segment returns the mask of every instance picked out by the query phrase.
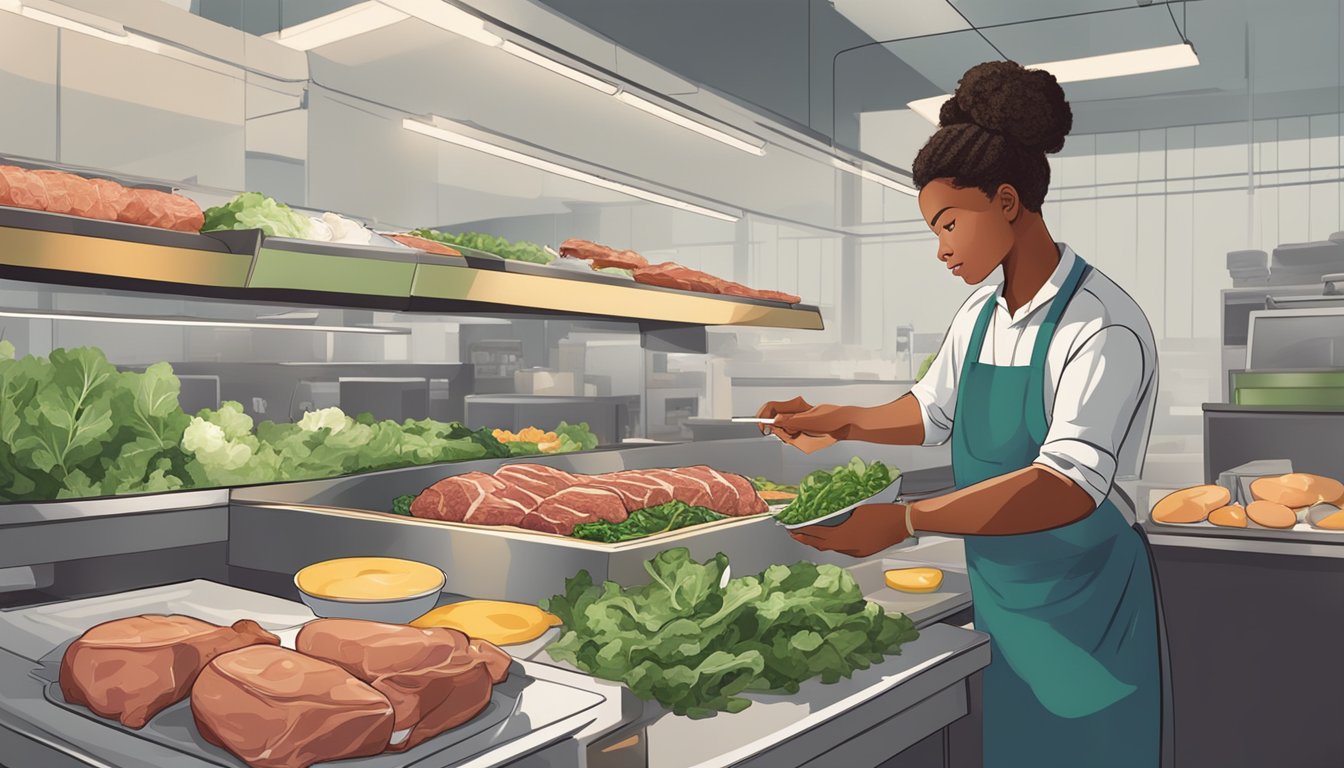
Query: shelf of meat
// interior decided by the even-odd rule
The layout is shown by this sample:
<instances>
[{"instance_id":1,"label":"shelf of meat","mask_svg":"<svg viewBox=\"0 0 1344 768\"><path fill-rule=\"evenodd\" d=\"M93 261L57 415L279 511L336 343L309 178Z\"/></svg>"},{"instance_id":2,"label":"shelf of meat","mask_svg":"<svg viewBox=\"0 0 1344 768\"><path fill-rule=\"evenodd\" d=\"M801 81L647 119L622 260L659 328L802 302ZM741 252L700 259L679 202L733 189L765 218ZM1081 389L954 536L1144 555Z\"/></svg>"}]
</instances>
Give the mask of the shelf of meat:
<instances>
[{"instance_id":1,"label":"shelf of meat","mask_svg":"<svg viewBox=\"0 0 1344 768\"><path fill-rule=\"evenodd\" d=\"M536 262L488 255L467 258L476 251L452 246L434 230L379 234L356 221L331 213L311 216L255 193L245 193L205 211L186 194L55 169L0 165L0 276L48 283L256 300L289 300L320 304L431 312L542 313L698 325L742 325L821 330L820 311L783 292L754 289L673 263L651 264L640 255L580 240L567 240L559 249L566 262L587 262L590 270L552 268Z\"/></svg>"}]
</instances>

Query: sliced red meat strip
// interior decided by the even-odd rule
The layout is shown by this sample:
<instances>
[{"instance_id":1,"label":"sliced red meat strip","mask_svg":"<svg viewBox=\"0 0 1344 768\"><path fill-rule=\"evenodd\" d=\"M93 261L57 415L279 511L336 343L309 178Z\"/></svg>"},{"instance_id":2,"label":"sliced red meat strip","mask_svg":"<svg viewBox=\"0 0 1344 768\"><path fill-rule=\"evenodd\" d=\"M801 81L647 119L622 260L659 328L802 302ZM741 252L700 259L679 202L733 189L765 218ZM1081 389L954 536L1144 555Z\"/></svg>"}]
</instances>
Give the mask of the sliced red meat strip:
<instances>
[{"instance_id":1,"label":"sliced red meat strip","mask_svg":"<svg viewBox=\"0 0 1344 768\"><path fill-rule=\"evenodd\" d=\"M462 475L452 476L439 481L422 492L411 504L411 514L416 517L461 522L489 499L494 491L502 489L505 484L488 474L477 472L470 472Z\"/></svg>"},{"instance_id":2,"label":"sliced red meat strip","mask_svg":"<svg viewBox=\"0 0 1344 768\"><path fill-rule=\"evenodd\" d=\"M578 524L596 522L602 520L615 523L623 522L629 516L619 495L609 490L580 485L565 489L549 497L535 510L524 517L519 526L538 531L570 535Z\"/></svg>"},{"instance_id":3,"label":"sliced red meat strip","mask_svg":"<svg viewBox=\"0 0 1344 768\"><path fill-rule=\"evenodd\" d=\"M675 499L672 485L664 480L641 471L627 471L594 476L586 482L585 486L609 490L619 495L629 512L670 503Z\"/></svg>"}]
</instances>

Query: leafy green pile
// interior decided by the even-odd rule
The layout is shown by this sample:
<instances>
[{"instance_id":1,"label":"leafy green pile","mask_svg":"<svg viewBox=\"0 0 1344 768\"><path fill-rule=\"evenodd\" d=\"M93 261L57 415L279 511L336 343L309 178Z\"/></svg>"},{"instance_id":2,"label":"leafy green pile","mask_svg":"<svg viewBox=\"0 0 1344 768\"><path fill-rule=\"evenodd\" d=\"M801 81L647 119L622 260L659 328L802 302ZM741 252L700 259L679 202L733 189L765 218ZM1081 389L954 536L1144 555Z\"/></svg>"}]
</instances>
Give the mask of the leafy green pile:
<instances>
[{"instance_id":1,"label":"leafy green pile","mask_svg":"<svg viewBox=\"0 0 1344 768\"><path fill-rule=\"evenodd\" d=\"M707 508L693 506L677 501L668 503L635 511L624 522L616 523L605 521L578 524L572 534L576 538L607 543L623 542L717 520L727 517Z\"/></svg>"},{"instance_id":2,"label":"leafy green pile","mask_svg":"<svg viewBox=\"0 0 1344 768\"><path fill-rule=\"evenodd\" d=\"M562 620L564 634L547 649L550 655L599 678L622 682L640 699L655 700L677 714L699 719L720 712L737 713L750 706L746 693L797 693L802 682L817 677L830 684L879 662L919 636L911 620L865 600L853 577L837 566L801 562L791 566L773 565L760 574L731 579L723 589L719 586L729 560L721 553L703 564L691 560L688 549L676 548L661 553L644 565L653 583L626 589L611 581L595 587L587 570L566 581L566 592L540 604Z\"/></svg>"},{"instance_id":3,"label":"leafy green pile","mask_svg":"<svg viewBox=\"0 0 1344 768\"><path fill-rule=\"evenodd\" d=\"M295 423L254 422L238 402L223 402L218 410L206 409L191 417L179 405L180 382L167 363L156 363L141 373L118 371L97 348L57 349L47 358L29 356L15 360L13 345L0 340L0 502L78 498L311 479L433 463L509 457L512 452L486 429L472 430L460 423L429 420L379 421L365 413L352 419L335 407L311 412ZM561 425L563 450L589 450L598 442L585 425Z\"/></svg>"},{"instance_id":4,"label":"leafy green pile","mask_svg":"<svg viewBox=\"0 0 1344 768\"><path fill-rule=\"evenodd\" d=\"M413 495L404 495L396 497L393 501L391 512L393 514L407 516L411 516L411 505L418 496Z\"/></svg>"},{"instance_id":5,"label":"leafy green pile","mask_svg":"<svg viewBox=\"0 0 1344 768\"><path fill-rule=\"evenodd\" d=\"M890 486L900 472L894 472L878 460L866 465L860 458L855 457L847 464L830 471L818 470L808 475L799 485L797 498L777 514L777 519L784 524L796 524L827 515L868 499Z\"/></svg>"},{"instance_id":6,"label":"leafy green pile","mask_svg":"<svg viewBox=\"0 0 1344 768\"><path fill-rule=\"evenodd\" d=\"M186 460L177 445L189 419L178 407L180 383L165 362L151 366L143 373L121 373L97 349L54 350L47 359L30 356L15 360L13 345L0 341L0 501L38 500L173 490L183 487L182 471Z\"/></svg>"},{"instance_id":7,"label":"leafy green pile","mask_svg":"<svg viewBox=\"0 0 1344 768\"><path fill-rule=\"evenodd\" d=\"M202 232L225 230L259 229L269 236L297 238L308 238L312 222L309 217L294 211L284 204L257 192L247 192L239 195L226 204L205 210Z\"/></svg>"},{"instance_id":8,"label":"leafy green pile","mask_svg":"<svg viewBox=\"0 0 1344 768\"><path fill-rule=\"evenodd\" d=\"M487 234L473 233L452 234L432 229L416 229L409 234L453 246L458 246L488 253L507 259L548 265L555 257L541 246L526 241L510 242L503 238Z\"/></svg>"},{"instance_id":9,"label":"leafy green pile","mask_svg":"<svg viewBox=\"0 0 1344 768\"><path fill-rule=\"evenodd\" d=\"M786 485L774 482L764 477L755 477L751 481L758 492L775 492L799 494L799 486L795 485Z\"/></svg>"}]
</instances>

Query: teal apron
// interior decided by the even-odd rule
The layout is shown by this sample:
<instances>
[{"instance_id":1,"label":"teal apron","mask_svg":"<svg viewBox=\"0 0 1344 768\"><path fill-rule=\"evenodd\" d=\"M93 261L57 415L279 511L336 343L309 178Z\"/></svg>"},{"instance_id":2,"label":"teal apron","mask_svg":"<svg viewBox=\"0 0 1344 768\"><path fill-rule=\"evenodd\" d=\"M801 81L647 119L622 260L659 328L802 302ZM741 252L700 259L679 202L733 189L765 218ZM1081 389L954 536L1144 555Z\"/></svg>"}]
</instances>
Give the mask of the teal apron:
<instances>
[{"instance_id":1,"label":"teal apron","mask_svg":"<svg viewBox=\"0 0 1344 768\"><path fill-rule=\"evenodd\" d=\"M984 673L984 768L1074 768L1079 767L1155 768L1159 763L1162 710L1156 597L1146 542L1108 498L1086 518L1055 530L1019 535L965 537L965 549L974 603L975 628L990 634L992 661ZM989 300L977 320L960 375L952 435L952 464L957 489L1028 467L1035 461L1048 431L1043 391L1047 351L1062 313L1089 267L1078 257L1039 329L1029 366L995 366L978 362L997 302Z\"/></svg>"}]
</instances>

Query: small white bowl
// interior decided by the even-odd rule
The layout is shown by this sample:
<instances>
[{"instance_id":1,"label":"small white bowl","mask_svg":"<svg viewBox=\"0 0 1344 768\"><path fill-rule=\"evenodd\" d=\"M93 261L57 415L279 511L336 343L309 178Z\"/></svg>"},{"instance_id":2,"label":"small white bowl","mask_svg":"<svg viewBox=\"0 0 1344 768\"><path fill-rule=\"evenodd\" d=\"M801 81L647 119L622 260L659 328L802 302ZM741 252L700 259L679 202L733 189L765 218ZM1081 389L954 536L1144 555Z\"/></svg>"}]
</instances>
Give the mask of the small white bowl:
<instances>
[{"instance_id":1,"label":"small white bowl","mask_svg":"<svg viewBox=\"0 0 1344 768\"><path fill-rule=\"evenodd\" d=\"M300 584L301 571L295 575L294 581L303 602L319 617L357 619L398 624L408 623L435 608L446 583L446 576L438 569L423 563L416 563L432 568L440 574L439 584L433 588L416 594L394 598L340 598L313 594L305 590Z\"/></svg>"}]
</instances>

